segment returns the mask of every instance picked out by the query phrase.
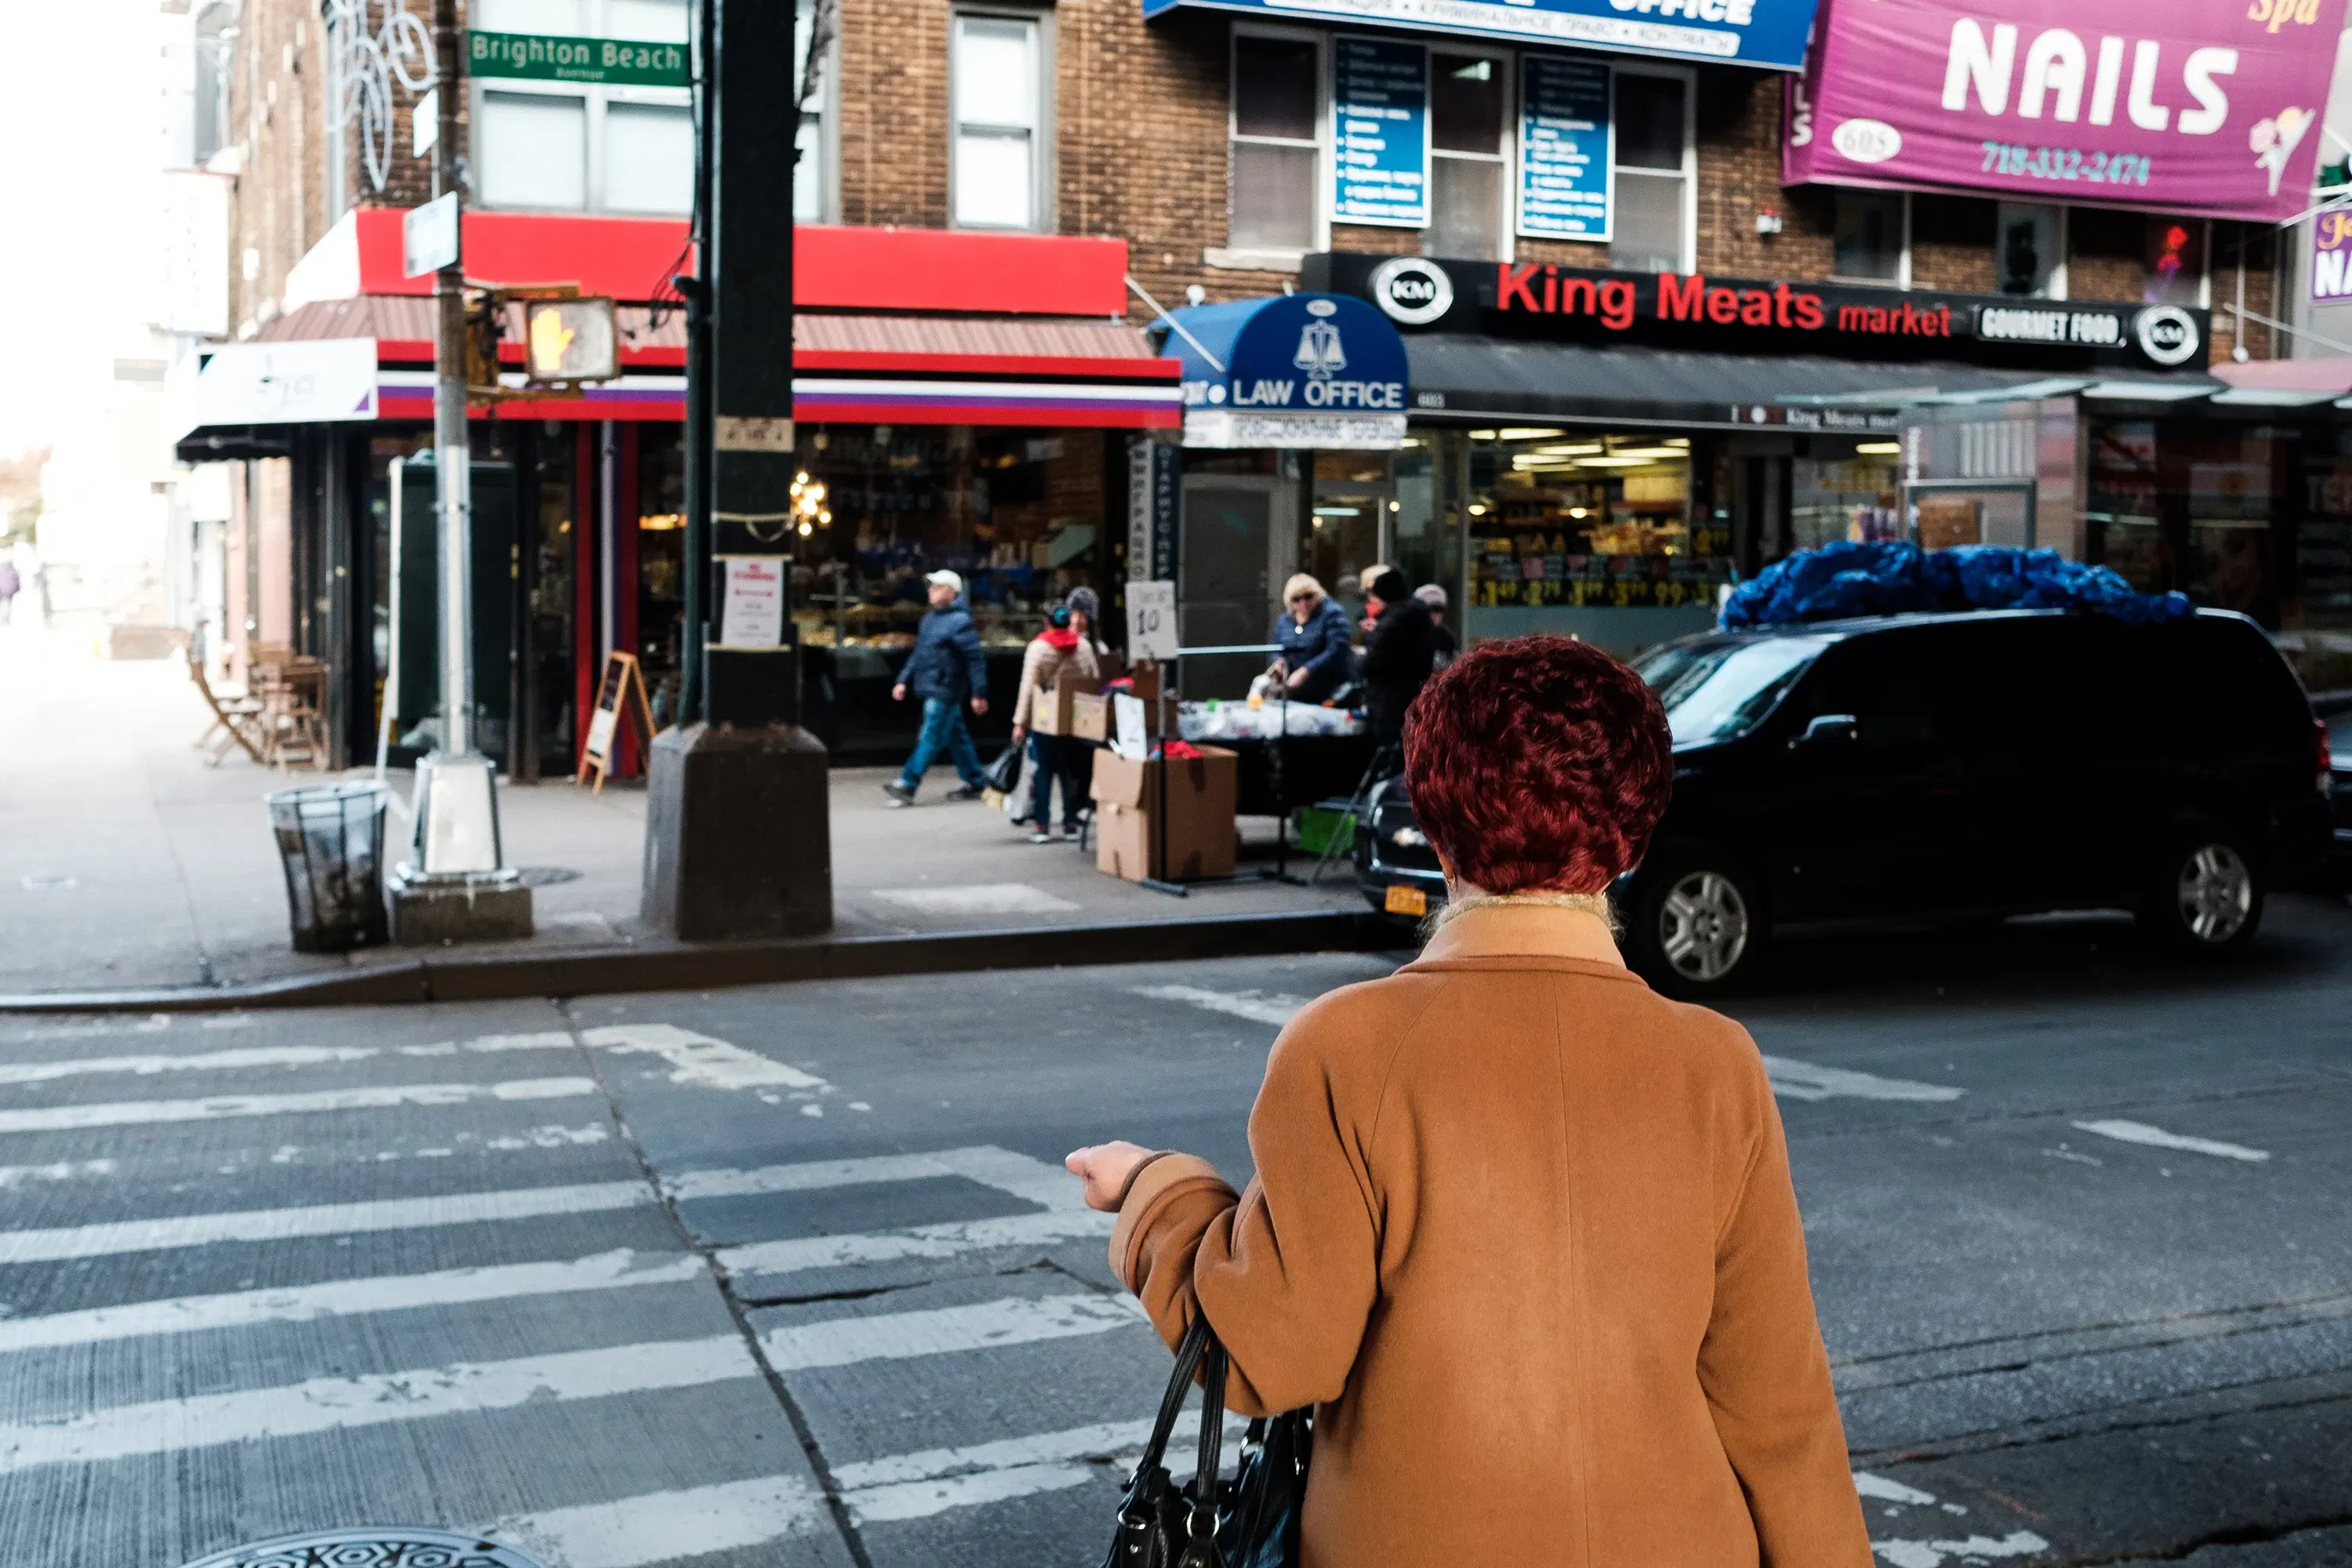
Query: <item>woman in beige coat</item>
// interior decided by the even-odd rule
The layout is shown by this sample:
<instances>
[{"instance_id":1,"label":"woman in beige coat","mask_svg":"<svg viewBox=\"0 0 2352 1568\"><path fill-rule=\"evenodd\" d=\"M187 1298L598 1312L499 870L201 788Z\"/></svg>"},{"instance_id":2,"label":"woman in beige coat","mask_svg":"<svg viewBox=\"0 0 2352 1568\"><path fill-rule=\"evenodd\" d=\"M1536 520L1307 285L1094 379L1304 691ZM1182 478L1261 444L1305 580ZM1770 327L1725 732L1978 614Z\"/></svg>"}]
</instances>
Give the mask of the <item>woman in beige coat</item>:
<instances>
[{"instance_id":1,"label":"woman in beige coat","mask_svg":"<svg viewBox=\"0 0 2352 1568\"><path fill-rule=\"evenodd\" d=\"M1707 1010L1663 999L1626 969L1614 943L1603 890L1639 858L1664 805L1674 768L1664 712L1635 675L1588 644L1531 637L1481 647L1432 679L1405 721L1406 775L1421 825L1444 863L1452 899L1421 957L1387 978L1335 991L1303 1010L1276 1040L1249 1127L1256 1175L1238 1194L1203 1160L1111 1142L1070 1156L1094 1206L1118 1212L1110 1260L1170 1343L1203 1310L1232 1356L1229 1404L1247 1415L1317 1406L1301 1543L1306 1568L1866 1568L1872 1561L1811 1299L1782 1131L1760 1056L1740 1026Z\"/></svg>"},{"instance_id":2,"label":"woman in beige coat","mask_svg":"<svg viewBox=\"0 0 2352 1568\"><path fill-rule=\"evenodd\" d=\"M1063 794L1063 833L1074 838L1078 835L1087 781L1081 776L1088 748L1085 742L1036 727L1039 710L1053 711L1057 683L1065 673L1076 674L1091 687L1100 682L1103 648L1094 638L1099 601L1092 589L1081 586L1049 613L1048 625L1026 647L1012 730L1013 744L1028 740L1032 781L1033 844L1048 844L1059 837L1052 829L1051 806L1054 786L1058 781Z\"/></svg>"}]
</instances>

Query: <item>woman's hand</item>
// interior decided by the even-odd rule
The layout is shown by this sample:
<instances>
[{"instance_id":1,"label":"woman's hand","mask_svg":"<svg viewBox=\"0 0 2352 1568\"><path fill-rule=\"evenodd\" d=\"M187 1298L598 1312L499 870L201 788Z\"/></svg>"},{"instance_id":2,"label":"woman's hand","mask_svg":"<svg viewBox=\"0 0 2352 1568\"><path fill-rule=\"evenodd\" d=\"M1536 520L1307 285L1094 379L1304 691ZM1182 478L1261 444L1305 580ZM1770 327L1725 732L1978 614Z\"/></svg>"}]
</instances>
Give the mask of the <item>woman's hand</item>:
<instances>
[{"instance_id":1,"label":"woman's hand","mask_svg":"<svg viewBox=\"0 0 2352 1568\"><path fill-rule=\"evenodd\" d=\"M1286 685L1289 689L1302 689L1307 679L1308 671L1303 668L1290 673L1286 679Z\"/></svg>"},{"instance_id":2,"label":"woman's hand","mask_svg":"<svg viewBox=\"0 0 2352 1568\"><path fill-rule=\"evenodd\" d=\"M1129 1142L1115 1141L1074 1151L1066 1159L1066 1168L1085 1181L1085 1201L1092 1209L1116 1213L1137 1170L1150 1157L1151 1152Z\"/></svg>"},{"instance_id":3,"label":"woman's hand","mask_svg":"<svg viewBox=\"0 0 2352 1568\"><path fill-rule=\"evenodd\" d=\"M1026 732L1026 727L1017 722L1011 727L1011 743L1017 747L1024 742Z\"/></svg>"}]
</instances>

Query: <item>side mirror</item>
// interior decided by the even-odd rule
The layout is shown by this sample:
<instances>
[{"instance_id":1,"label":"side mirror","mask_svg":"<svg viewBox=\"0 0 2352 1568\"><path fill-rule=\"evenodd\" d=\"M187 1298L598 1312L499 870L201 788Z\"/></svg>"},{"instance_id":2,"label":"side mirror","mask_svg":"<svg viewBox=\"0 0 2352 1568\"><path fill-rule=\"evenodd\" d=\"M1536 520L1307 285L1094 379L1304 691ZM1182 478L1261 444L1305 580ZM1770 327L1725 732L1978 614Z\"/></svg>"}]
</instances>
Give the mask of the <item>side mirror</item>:
<instances>
[{"instance_id":1,"label":"side mirror","mask_svg":"<svg viewBox=\"0 0 2352 1568\"><path fill-rule=\"evenodd\" d=\"M1790 742L1791 750L1820 745L1851 743L1858 738L1858 721L1853 714L1823 714L1811 720L1801 736Z\"/></svg>"}]
</instances>

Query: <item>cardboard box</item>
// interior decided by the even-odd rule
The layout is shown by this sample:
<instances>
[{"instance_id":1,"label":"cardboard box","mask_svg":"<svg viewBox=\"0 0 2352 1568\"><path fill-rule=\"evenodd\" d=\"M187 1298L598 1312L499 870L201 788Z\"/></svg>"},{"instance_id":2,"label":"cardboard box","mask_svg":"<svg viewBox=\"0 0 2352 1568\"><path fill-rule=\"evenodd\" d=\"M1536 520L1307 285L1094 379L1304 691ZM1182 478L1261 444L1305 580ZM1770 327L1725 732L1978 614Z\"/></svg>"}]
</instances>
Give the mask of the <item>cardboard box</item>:
<instances>
[{"instance_id":1,"label":"cardboard box","mask_svg":"<svg viewBox=\"0 0 2352 1568\"><path fill-rule=\"evenodd\" d=\"M1098 674L1092 678L1066 669L1059 674L1051 695L1043 694L1033 703L1031 729L1039 733L1069 736L1107 742L1112 735L1108 700L1100 697L1102 688L1112 680L1126 677L1129 673L1119 656L1106 654L1098 657ZM1138 694L1149 700L1158 697L1160 676L1156 667L1149 667L1136 679ZM1082 703L1099 702L1103 710L1096 720L1097 733L1081 728L1077 716Z\"/></svg>"},{"instance_id":2,"label":"cardboard box","mask_svg":"<svg viewBox=\"0 0 2352 1568\"><path fill-rule=\"evenodd\" d=\"M1099 742L1108 742L1112 734L1111 701L1108 697L1100 694L1080 694L1074 698L1069 729L1064 732L1079 739Z\"/></svg>"},{"instance_id":3,"label":"cardboard box","mask_svg":"<svg viewBox=\"0 0 2352 1568\"><path fill-rule=\"evenodd\" d=\"M1201 757L1139 763L1106 750L1096 753L1091 794L1097 805L1097 869L1126 879L1192 880L1233 875L1236 862L1235 810L1238 777L1237 754L1221 748L1202 747ZM1160 817L1163 792L1168 803L1163 840Z\"/></svg>"}]
</instances>

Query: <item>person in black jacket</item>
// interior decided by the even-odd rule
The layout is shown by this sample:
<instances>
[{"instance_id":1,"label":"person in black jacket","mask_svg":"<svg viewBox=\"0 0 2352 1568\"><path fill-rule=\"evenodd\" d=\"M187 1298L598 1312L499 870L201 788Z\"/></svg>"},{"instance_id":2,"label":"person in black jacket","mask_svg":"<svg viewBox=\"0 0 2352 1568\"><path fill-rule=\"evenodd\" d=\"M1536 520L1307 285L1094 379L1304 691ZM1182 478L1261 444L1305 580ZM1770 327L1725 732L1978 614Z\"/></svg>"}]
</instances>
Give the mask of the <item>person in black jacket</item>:
<instances>
[{"instance_id":1,"label":"person in black jacket","mask_svg":"<svg viewBox=\"0 0 2352 1568\"><path fill-rule=\"evenodd\" d=\"M1449 605L1448 595L1443 585L1428 583L1414 590L1413 598L1427 607L1433 627L1433 669L1443 669L1450 664L1459 652L1459 645L1454 634L1444 624Z\"/></svg>"},{"instance_id":2,"label":"person in black jacket","mask_svg":"<svg viewBox=\"0 0 2352 1568\"><path fill-rule=\"evenodd\" d=\"M1427 606L1412 597L1403 574L1388 568L1371 579L1365 587L1370 626L1358 672L1367 692L1367 710L1376 747L1401 747L1404 712L1432 674L1436 642Z\"/></svg>"},{"instance_id":3,"label":"person in black jacket","mask_svg":"<svg viewBox=\"0 0 2352 1568\"><path fill-rule=\"evenodd\" d=\"M911 805L925 773L940 750L948 751L962 784L946 797L950 800L971 800L979 796L987 780L963 717L966 705L974 716L987 712L987 679L982 641L963 596L963 582L957 573L942 569L929 574L926 579L929 608L919 625L916 643L892 691L894 700L905 700L910 691L922 701L923 720L917 744L899 778L886 783L883 788L898 805Z\"/></svg>"}]
</instances>

